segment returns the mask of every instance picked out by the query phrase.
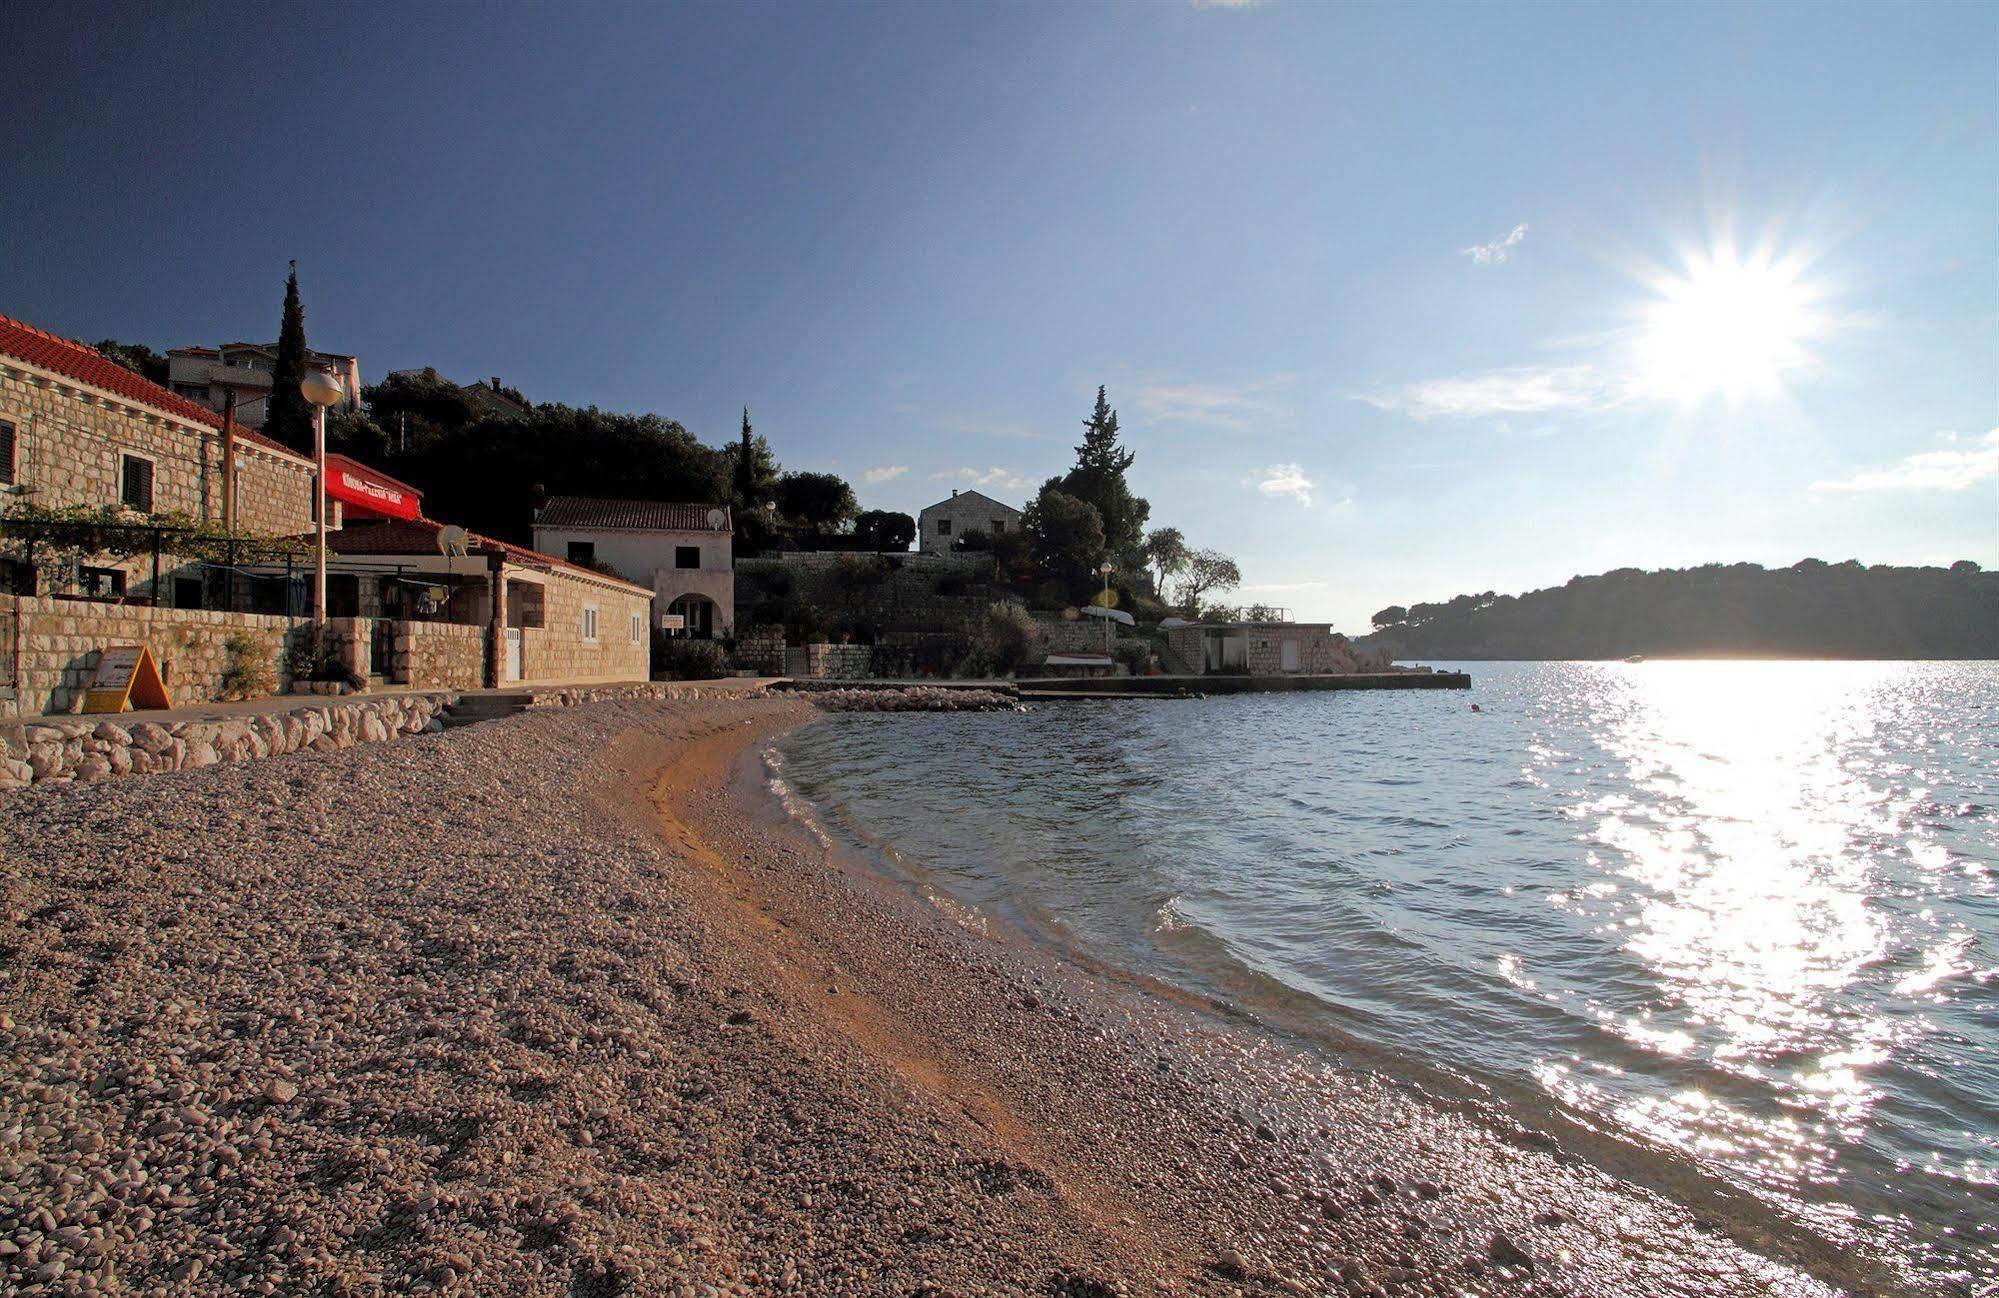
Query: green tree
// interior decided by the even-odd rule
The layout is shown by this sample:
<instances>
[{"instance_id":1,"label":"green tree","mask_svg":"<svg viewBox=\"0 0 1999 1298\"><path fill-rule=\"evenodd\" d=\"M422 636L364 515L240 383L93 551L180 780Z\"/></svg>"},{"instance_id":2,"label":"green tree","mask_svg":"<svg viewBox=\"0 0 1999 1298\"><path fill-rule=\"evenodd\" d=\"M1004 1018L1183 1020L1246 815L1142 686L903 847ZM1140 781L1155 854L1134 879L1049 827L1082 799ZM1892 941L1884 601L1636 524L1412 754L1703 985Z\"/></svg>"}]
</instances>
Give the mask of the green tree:
<instances>
[{"instance_id":1,"label":"green tree","mask_svg":"<svg viewBox=\"0 0 1999 1298\"><path fill-rule=\"evenodd\" d=\"M915 538L917 521L906 513L877 510L868 510L860 513L855 520L854 532L859 543L877 551L906 551Z\"/></svg>"},{"instance_id":2,"label":"green tree","mask_svg":"<svg viewBox=\"0 0 1999 1298\"><path fill-rule=\"evenodd\" d=\"M1096 579L1096 569L1106 555L1105 534L1101 517L1093 505L1061 489L1058 480L1049 480L1024 512L1023 530L1029 538L1034 566L1043 574L1059 583L1070 600L1086 599Z\"/></svg>"},{"instance_id":3,"label":"green tree","mask_svg":"<svg viewBox=\"0 0 1999 1298\"><path fill-rule=\"evenodd\" d=\"M1399 605L1391 605L1373 614L1371 621L1373 626L1378 630L1405 622L1409 616L1409 609Z\"/></svg>"},{"instance_id":4,"label":"green tree","mask_svg":"<svg viewBox=\"0 0 1999 1298\"><path fill-rule=\"evenodd\" d=\"M95 350L108 359L152 382L164 386L169 382L169 366L168 359L144 344L128 344L107 338L95 343Z\"/></svg>"},{"instance_id":5,"label":"green tree","mask_svg":"<svg viewBox=\"0 0 1999 1298\"><path fill-rule=\"evenodd\" d=\"M1185 570L1188 552L1182 532L1175 527L1162 527L1147 534L1142 550L1146 563L1153 575L1155 591L1163 600L1169 578Z\"/></svg>"},{"instance_id":6,"label":"green tree","mask_svg":"<svg viewBox=\"0 0 1999 1298\"><path fill-rule=\"evenodd\" d=\"M286 445L309 454L313 443L311 409L300 391L307 364L307 348L303 313L294 260L288 275L271 390L263 433Z\"/></svg>"},{"instance_id":7,"label":"green tree","mask_svg":"<svg viewBox=\"0 0 1999 1298\"><path fill-rule=\"evenodd\" d=\"M1142 567L1142 534L1149 515L1149 503L1131 493L1125 476L1136 456L1120 444L1117 412L1108 405L1106 388L1100 386L1092 416L1084 421L1085 437L1076 450L1077 462L1060 483L1063 491L1095 507L1101 522L1107 548L1122 566Z\"/></svg>"},{"instance_id":8,"label":"green tree","mask_svg":"<svg viewBox=\"0 0 1999 1298\"><path fill-rule=\"evenodd\" d=\"M733 511L736 539L739 549L746 552L757 552L767 547L773 535L771 512L774 506L779 476L779 466L766 439L754 432L745 406L739 441L722 451L730 482L729 499Z\"/></svg>"},{"instance_id":9,"label":"green tree","mask_svg":"<svg viewBox=\"0 0 1999 1298\"><path fill-rule=\"evenodd\" d=\"M387 435L390 444L406 451L464 427L477 416L462 387L441 376L434 368L425 368L419 371L391 374L382 383L363 388L362 398L371 420Z\"/></svg>"},{"instance_id":10,"label":"green tree","mask_svg":"<svg viewBox=\"0 0 1999 1298\"><path fill-rule=\"evenodd\" d=\"M779 512L786 522L819 535L838 533L858 513L858 504L850 485L837 475L817 472L790 472L778 478L776 493Z\"/></svg>"},{"instance_id":11,"label":"green tree","mask_svg":"<svg viewBox=\"0 0 1999 1298\"><path fill-rule=\"evenodd\" d=\"M1214 550L1198 549L1188 552L1186 570L1181 583L1181 598L1187 617L1201 616L1201 600L1208 592L1232 590L1241 584L1241 572L1235 560Z\"/></svg>"}]
</instances>

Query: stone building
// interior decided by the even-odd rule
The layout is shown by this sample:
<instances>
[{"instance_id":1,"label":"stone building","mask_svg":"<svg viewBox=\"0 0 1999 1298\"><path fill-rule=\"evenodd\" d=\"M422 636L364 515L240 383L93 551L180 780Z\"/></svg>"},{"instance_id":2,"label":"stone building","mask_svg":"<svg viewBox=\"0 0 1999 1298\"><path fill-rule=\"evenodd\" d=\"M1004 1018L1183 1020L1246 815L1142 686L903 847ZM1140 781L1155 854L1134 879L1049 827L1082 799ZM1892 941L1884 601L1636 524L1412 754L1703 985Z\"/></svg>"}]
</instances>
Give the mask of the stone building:
<instances>
[{"instance_id":1,"label":"stone building","mask_svg":"<svg viewBox=\"0 0 1999 1298\"><path fill-rule=\"evenodd\" d=\"M221 416L106 359L88 346L0 316L0 515L14 515L0 573L0 713L59 711L74 705L106 645L141 642L153 648L176 704L204 701L224 688L232 639L281 658L307 625L315 465L253 429L233 425L225 438ZM380 683L464 689L494 684L640 681L649 674L651 588L489 538L465 536L463 553L447 555L442 523L423 518L421 492L355 460L328 456L328 624L349 671ZM194 562L172 552L202 528L236 537L289 538L293 557ZM67 548L46 510L81 506L93 535L121 537L117 549L88 555Z\"/></svg>"},{"instance_id":2,"label":"stone building","mask_svg":"<svg viewBox=\"0 0 1999 1298\"><path fill-rule=\"evenodd\" d=\"M278 345L234 342L216 348L186 347L168 351L168 386L174 394L219 412L224 409L226 393L233 388L238 393L236 415L239 422L253 429L261 429L265 422ZM307 350L307 365L332 371L338 379L344 393L341 408L359 409L361 386L357 360L353 355Z\"/></svg>"},{"instance_id":3,"label":"stone building","mask_svg":"<svg viewBox=\"0 0 1999 1298\"><path fill-rule=\"evenodd\" d=\"M1023 516L1022 511L974 490L954 491L949 499L938 502L922 510L919 516L919 551L927 553L949 552L957 540L974 531L991 536L1019 530Z\"/></svg>"},{"instance_id":4,"label":"stone building","mask_svg":"<svg viewBox=\"0 0 1999 1298\"><path fill-rule=\"evenodd\" d=\"M732 519L728 508L703 504L554 496L536 513L533 536L537 550L562 556L571 564L602 569L652 589L655 612L673 618L678 633L694 638L729 638L736 622Z\"/></svg>"},{"instance_id":5,"label":"stone building","mask_svg":"<svg viewBox=\"0 0 1999 1298\"><path fill-rule=\"evenodd\" d=\"M135 528L163 515L228 526L235 532L275 536L296 534L311 528L313 462L261 434L241 427L225 440L221 416L116 364L89 347L0 315L0 513L22 505L50 508L85 506L114 510ZM79 563L74 571L41 575L10 559L8 589L32 594L43 586L125 598L141 596L157 606L197 596L169 554L155 590L151 555Z\"/></svg>"},{"instance_id":6,"label":"stone building","mask_svg":"<svg viewBox=\"0 0 1999 1298\"><path fill-rule=\"evenodd\" d=\"M1332 631L1330 623L1269 622L1200 623L1171 620L1160 628L1166 647L1161 659L1169 674L1319 675L1386 669L1386 659L1355 651L1344 635Z\"/></svg>"}]
</instances>

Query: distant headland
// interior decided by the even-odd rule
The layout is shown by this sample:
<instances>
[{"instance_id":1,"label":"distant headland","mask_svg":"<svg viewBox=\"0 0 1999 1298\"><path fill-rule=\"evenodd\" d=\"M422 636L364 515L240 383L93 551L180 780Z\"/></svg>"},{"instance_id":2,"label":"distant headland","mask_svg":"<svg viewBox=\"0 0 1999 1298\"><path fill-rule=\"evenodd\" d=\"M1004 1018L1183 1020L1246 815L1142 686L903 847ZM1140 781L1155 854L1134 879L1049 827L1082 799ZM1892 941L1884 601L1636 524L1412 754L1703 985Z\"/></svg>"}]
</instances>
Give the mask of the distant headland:
<instances>
[{"instance_id":1,"label":"distant headland","mask_svg":"<svg viewBox=\"0 0 1999 1298\"><path fill-rule=\"evenodd\" d=\"M1999 575L1967 559L1945 567L1903 567L1806 559L1786 569L1747 563L1649 571L1625 567L1519 595L1462 594L1445 602L1390 606L1373 615L1374 632L1355 644L1401 657L1456 659L1612 659L1633 656L1949 659L1999 658Z\"/></svg>"}]
</instances>

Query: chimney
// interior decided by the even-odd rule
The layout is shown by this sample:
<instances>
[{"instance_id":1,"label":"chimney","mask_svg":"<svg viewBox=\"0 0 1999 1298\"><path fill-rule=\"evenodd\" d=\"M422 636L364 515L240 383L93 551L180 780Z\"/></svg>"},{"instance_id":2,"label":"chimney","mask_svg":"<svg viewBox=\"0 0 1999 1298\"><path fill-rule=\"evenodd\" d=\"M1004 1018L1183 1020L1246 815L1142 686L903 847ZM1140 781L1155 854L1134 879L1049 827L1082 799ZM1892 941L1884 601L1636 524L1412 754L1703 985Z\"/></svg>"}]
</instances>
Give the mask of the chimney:
<instances>
[{"instance_id":1,"label":"chimney","mask_svg":"<svg viewBox=\"0 0 1999 1298\"><path fill-rule=\"evenodd\" d=\"M501 387L501 379L497 376L491 376L491 388L496 392L500 391Z\"/></svg>"},{"instance_id":2,"label":"chimney","mask_svg":"<svg viewBox=\"0 0 1999 1298\"><path fill-rule=\"evenodd\" d=\"M544 484L540 483L534 483L531 489L532 511L532 519L537 522L548 501L548 493Z\"/></svg>"},{"instance_id":3,"label":"chimney","mask_svg":"<svg viewBox=\"0 0 1999 1298\"><path fill-rule=\"evenodd\" d=\"M959 493L958 489L952 489L951 495L954 499Z\"/></svg>"}]
</instances>

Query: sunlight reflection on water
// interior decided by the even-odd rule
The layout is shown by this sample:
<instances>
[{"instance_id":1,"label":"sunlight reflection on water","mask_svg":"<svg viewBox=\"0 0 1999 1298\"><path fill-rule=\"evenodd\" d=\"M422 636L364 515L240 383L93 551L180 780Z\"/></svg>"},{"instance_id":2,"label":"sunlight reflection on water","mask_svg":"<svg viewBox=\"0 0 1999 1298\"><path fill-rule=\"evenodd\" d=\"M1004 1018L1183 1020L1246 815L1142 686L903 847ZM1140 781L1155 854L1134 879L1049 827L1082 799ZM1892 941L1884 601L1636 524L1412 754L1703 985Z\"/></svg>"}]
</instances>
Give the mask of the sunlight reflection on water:
<instances>
[{"instance_id":1,"label":"sunlight reflection on water","mask_svg":"<svg viewBox=\"0 0 1999 1298\"><path fill-rule=\"evenodd\" d=\"M1948 1274L1999 1269L1999 1227L1990 1208L1999 1152L1999 886L1999 666L1987 664L1656 662L1640 664L1473 664L1480 715L1459 695L1244 696L1195 702L1042 707L1024 716L841 718L787 740L800 790L841 832L897 846L945 892L1111 958L1233 997L1255 996L1258 976L1315 997L1339 1028L1469 1072L1504 1094L1537 1093L1640 1138L1680 1149L1839 1237L1872 1242Z\"/></svg>"}]
</instances>

